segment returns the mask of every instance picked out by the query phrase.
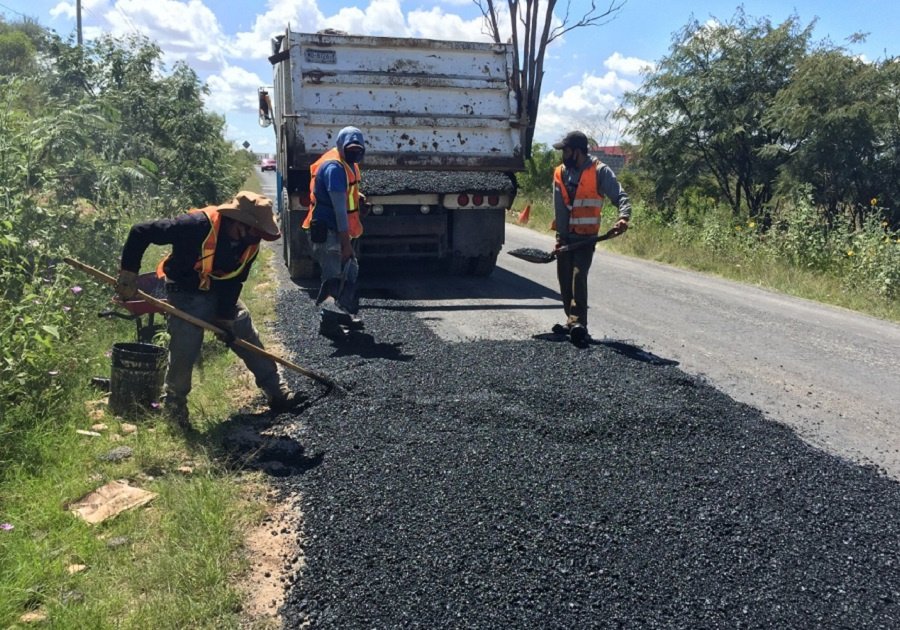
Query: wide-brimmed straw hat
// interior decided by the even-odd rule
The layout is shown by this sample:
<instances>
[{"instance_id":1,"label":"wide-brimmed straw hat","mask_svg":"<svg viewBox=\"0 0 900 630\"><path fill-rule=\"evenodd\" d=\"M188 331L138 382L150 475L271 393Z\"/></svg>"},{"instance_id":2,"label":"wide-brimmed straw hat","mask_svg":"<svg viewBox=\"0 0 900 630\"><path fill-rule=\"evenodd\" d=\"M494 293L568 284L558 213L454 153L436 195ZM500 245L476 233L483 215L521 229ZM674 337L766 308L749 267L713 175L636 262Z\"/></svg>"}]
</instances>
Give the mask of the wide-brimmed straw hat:
<instances>
[{"instance_id":1,"label":"wide-brimmed straw hat","mask_svg":"<svg viewBox=\"0 0 900 630\"><path fill-rule=\"evenodd\" d=\"M218 210L222 215L250 226L259 231L262 238L266 240L277 240L281 235L272 212L273 206L272 201L263 195L248 191L241 191L230 201L218 206Z\"/></svg>"}]
</instances>

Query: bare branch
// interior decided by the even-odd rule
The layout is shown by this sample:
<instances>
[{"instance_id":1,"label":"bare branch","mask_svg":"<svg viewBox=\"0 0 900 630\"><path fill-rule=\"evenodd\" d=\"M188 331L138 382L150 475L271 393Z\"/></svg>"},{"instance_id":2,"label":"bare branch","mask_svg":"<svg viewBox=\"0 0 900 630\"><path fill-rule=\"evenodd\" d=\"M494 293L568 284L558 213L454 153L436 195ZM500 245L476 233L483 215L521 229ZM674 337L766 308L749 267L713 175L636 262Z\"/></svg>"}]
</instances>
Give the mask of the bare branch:
<instances>
[{"instance_id":1,"label":"bare branch","mask_svg":"<svg viewBox=\"0 0 900 630\"><path fill-rule=\"evenodd\" d=\"M492 0L473 0L473 2L479 9L484 19L484 25L488 27L489 31L485 34L490 35L495 43L501 43L501 34L500 36L498 21L494 5ZM483 3L486 1L486 5Z\"/></svg>"},{"instance_id":2,"label":"bare branch","mask_svg":"<svg viewBox=\"0 0 900 630\"><path fill-rule=\"evenodd\" d=\"M555 27L549 35L547 39L548 44L568 32L577 28L588 26L592 26L605 24L614 19L616 13L626 4L627 0L609 0L609 4L605 10L598 8L597 4L597 0L591 0L591 9L582 15L582 16L577 22L570 24L569 19L570 14L571 0L567 2L565 15L560 26Z\"/></svg>"}]
</instances>

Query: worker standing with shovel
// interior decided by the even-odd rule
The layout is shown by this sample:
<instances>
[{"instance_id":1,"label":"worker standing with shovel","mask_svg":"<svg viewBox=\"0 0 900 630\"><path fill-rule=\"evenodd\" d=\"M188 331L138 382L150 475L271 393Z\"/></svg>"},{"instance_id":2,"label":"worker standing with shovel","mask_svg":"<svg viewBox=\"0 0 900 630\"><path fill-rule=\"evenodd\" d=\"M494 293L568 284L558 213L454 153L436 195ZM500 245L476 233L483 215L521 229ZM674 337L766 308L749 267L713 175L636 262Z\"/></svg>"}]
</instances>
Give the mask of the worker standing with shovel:
<instances>
[{"instance_id":1,"label":"worker standing with shovel","mask_svg":"<svg viewBox=\"0 0 900 630\"><path fill-rule=\"evenodd\" d=\"M358 314L357 280L359 269L353 242L361 236L363 231L361 216L364 211L364 198L360 191L360 164L365 154L365 141L363 133L356 127L349 126L340 130L336 138L335 147L324 153L310 168L310 191L311 205L303 225L309 232L314 256L321 269L321 287L315 303L321 307L320 334L327 337L343 337L345 330L361 330L364 326Z\"/></svg>"},{"instance_id":2,"label":"worker standing with shovel","mask_svg":"<svg viewBox=\"0 0 900 630\"><path fill-rule=\"evenodd\" d=\"M131 228L123 249L116 291L123 300L133 299L137 292L137 278L144 252L150 244L171 245L173 251L157 266L157 274L166 280L167 301L177 309L225 331L230 348L239 356L254 375L258 386L265 392L270 408L277 411L290 409L302 400L283 380L273 359L245 348L233 340L240 339L261 348L257 331L245 306L239 298L250 269L257 256L261 240L276 240L281 236L272 213L272 203L268 198L249 191L241 191L228 203L193 210L171 219L162 219L136 224ZM175 423L183 428L189 428L187 398L191 388L192 370L200 355L204 330L180 318L170 317L168 321L169 342L169 366L165 382L164 410Z\"/></svg>"},{"instance_id":3,"label":"worker standing with shovel","mask_svg":"<svg viewBox=\"0 0 900 630\"><path fill-rule=\"evenodd\" d=\"M562 163L554 171L554 204L555 216L557 273L566 320L565 324L555 324L553 333L568 334L575 346L586 347L591 341L587 326L588 298L588 276L599 231L604 198L608 199L618 208L619 216L613 229L617 235L627 230L631 212L630 202L612 170L588 152L588 137L580 131L572 131L552 147L562 151Z\"/></svg>"}]
</instances>

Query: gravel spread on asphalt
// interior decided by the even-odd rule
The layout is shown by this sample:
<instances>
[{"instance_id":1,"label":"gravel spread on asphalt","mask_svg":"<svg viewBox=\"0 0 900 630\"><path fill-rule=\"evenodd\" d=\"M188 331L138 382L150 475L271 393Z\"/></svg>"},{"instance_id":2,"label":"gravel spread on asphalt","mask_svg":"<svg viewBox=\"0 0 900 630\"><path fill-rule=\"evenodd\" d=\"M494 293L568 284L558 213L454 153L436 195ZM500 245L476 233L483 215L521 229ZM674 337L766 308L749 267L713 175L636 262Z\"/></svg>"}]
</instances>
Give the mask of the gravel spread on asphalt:
<instances>
[{"instance_id":1,"label":"gravel spread on asphalt","mask_svg":"<svg viewBox=\"0 0 900 630\"><path fill-rule=\"evenodd\" d=\"M623 343L595 343L583 351L549 334L512 342L443 343L411 312L428 305L392 300L386 292L366 294L364 280L361 311L367 330L342 346L319 337L310 292L293 286L279 293L277 332L297 363L330 375L349 389L344 397L328 396L295 415L278 417L308 463L288 462L274 481L284 493L301 493L303 530L298 533L306 563L294 580L282 612L286 627L349 628L900 628L900 486L871 467L855 465L810 447L784 426L735 401L665 360ZM315 394L315 385L291 374L291 382Z\"/></svg>"},{"instance_id":2,"label":"gravel spread on asphalt","mask_svg":"<svg viewBox=\"0 0 900 630\"><path fill-rule=\"evenodd\" d=\"M476 192L511 193L515 191L516 185L515 180L509 174L501 172L453 171L378 170L362 169L360 189L367 196L402 194L413 194L418 192L435 193L469 193Z\"/></svg>"}]
</instances>

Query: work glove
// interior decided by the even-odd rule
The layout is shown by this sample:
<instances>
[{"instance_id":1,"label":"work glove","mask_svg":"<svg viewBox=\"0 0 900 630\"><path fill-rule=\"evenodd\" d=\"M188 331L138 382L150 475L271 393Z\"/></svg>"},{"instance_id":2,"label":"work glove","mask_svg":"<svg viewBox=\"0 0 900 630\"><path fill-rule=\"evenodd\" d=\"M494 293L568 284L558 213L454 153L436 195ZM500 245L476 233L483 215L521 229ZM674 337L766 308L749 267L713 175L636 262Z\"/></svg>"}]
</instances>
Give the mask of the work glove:
<instances>
[{"instance_id":1,"label":"work glove","mask_svg":"<svg viewBox=\"0 0 900 630\"><path fill-rule=\"evenodd\" d=\"M360 208L359 206L360 217L363 218L367 217L371 211L371 204L369 204L364 194L360 192L359 198Z\"/></svg>"},{"instance_id":2,"label":"work glove","mask_svg":"<svg viewBox=\"0 0 900 630\"><path fill-rule=\"evenodd\" d=\"M557 235L553 252L554 254L558 254L561 248L567 244L566 240L559 235Z\"/></svg>"},{"instance_id":3,"label":"work glove","mask_svg":"<svg viewBox=\"0 0 900 630\"><path fill-rule=\"evenodd\" d=\"M620 218L613 227L616 229L618 234L620 235L627 231L629 223L627 218Z\"/></svg>"},{"instance_id":4,"label":"work glove","mask_svg":"<svg viewBox=\"0 0 900 630\"><path fill-rule=\"evenodd\" d=\"M122 269L119 272L116 283L115 288L116 293L122 301L132 300L137 294L138 289L137 282L138 273Z\"/></svg>"},{"instance_id":5,"label":"work glove","mask_svg":"<svg viewBox=\"0 0 900 630\"><path fill-rule=\"evenodd\" d=\"M234 331L235 320L223 319L216 319L212 323L223 331L220 333L216 333L216 337L225 344L229 346L235 342L236 338Z\"/></svg>"}]
</instances>

